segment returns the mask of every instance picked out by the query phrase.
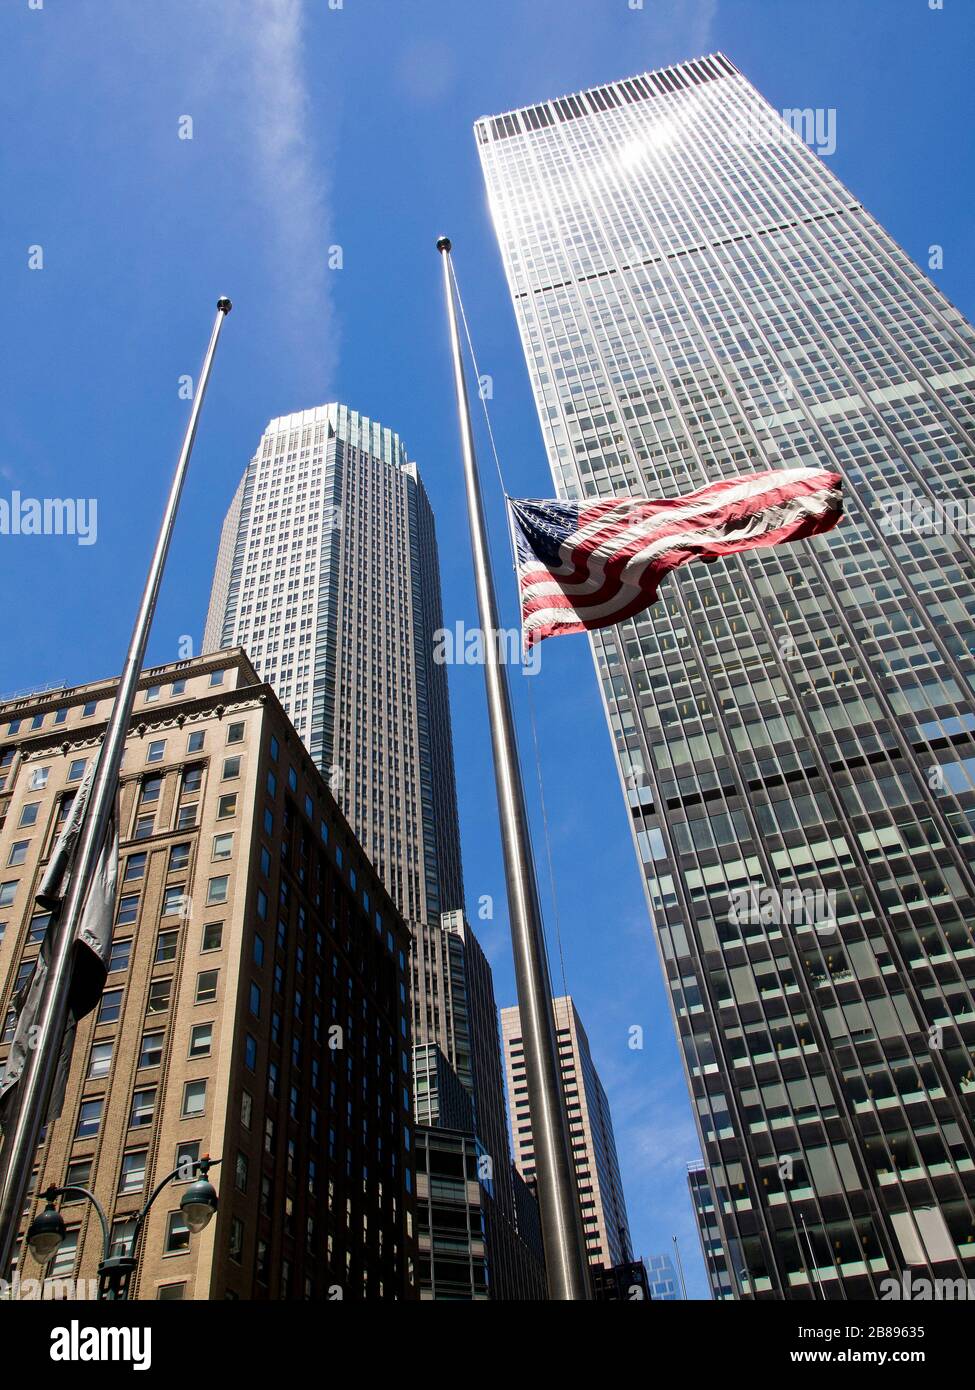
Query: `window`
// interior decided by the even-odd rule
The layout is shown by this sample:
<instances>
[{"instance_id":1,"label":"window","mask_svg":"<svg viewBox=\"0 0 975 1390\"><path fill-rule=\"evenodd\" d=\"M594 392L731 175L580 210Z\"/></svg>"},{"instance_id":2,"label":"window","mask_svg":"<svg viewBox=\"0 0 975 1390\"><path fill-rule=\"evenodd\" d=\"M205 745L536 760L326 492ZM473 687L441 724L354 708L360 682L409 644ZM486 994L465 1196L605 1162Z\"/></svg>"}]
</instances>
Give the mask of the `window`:
<instances>
[{"instance_id":1,"label":"window","mask_svg":"<svg viewBox=\"0 0 975 1390\"><path fill-rule=\"evenodd\" d=\"M162 916L182 915L186 900L185 895L185 885L168 886L164 891L162 910Z\"/></svg>"},{"instance_id":2,"label":"window","mask_svg":"<svg viewBox=\"0 0 975 1390\"><path fill-rule=\"evenodd\" d=\"M129 1216L118 1217L113 1221L110 1232L110 1240L109 1253L111 1259L129 1255L136 1230L136 1219L133 1215Z\"/></svg>"},{"instance_id":3,"label":"window","mask_svg":"<svg viewBox=\"0 0 975 1390\"><path fill-rule=\"evenodd\" d=\"M182 796L199 792L202 786L203 770L203 764L195 764L184 769L181 792Z\"/></svg>"},{"instance_id":4,"label":"window","mask_svg":"<svg viewBox=\"0 0 975 1390\"><path fill-rule=\"evenodd\" d=\"M211 878L208 883L206 904L211 905L223 904L227 901L228 885L229 880L227 876Z\"/></svg>"},{"instance_id":5,"label":"window","mask_svg":"<svg viewBox=\"0 0 975 1390\"><path fill-rule=\"evenodd\" d=\"M18 885L16 881L10 881L8 882L0 883L0 907L10 906L13 902L16 891Z\"/></svg>"},{"instance_id":6,"label":"window","mask_svg":"<svg viewBox=\"0 0 975 1390\"><path fill-rule=\"evenodd\" d=\"M15 867L21 865L25 862L28 848L30 843L29 839L12 843L8 859L7 867Z\"/></svg>"},{"instance_id":7,"label":"window","mask_svg":"<svg viewBox=\"0 0 975 1390\"><path fill-rule=\"evenodd\" d=\"M91 1050L89 1064L88 1079L100 1079L106 1077L110 1070L114 1045L113 1041L94 1043Z\"/></svg>"},{"instance_id":8,"label":"window","mask_svg":"<svg viewBox=\"0 0 975 1390\"><path fill-rule=\"evenodd\" d=\"M248 1176L248 1159L246 1154L238 1150L236 1157L235 1168L235 1187L242 1193L246 1194L247 1190Z\"/></svg>"},{"instance_id":9,"label":"window","mask_svg":"<svg viewBox=\"0 0 975 1390\"><path fill-rule=\"evenodd\" d=\"M158 933L155 958L155 964L166 963L172 961L176 958L178 947L179 933L177 929Z\"/></svg>"},{"instance_id":10,"label":"window","mask_svg":"<svg viewBox=\"0 0 975 1390\"><path fill-rule=\"evenodd\" d=\"M253 1103L251 1095L244 1089L241 1094L241 1108L240 1117L242 1126L248 1130L251 1128Z\"/></svg>"},{"instance_id":11,"label":"window","mask_svg":"<svg viewBox=\"0 0 975 1390\"><path fill-rule=\"evenodd\" d=\"M79 781L83 778L86 767L86 759L78 759L72 761L69 766L67 781L72 782Z\"/></svg>"},{"instance_id":12,"label":"window","mask_svg":"<svg viewBox=\"0 0 975 1390\"><path fill-rule=\"evenodd\" d=\"M218 860L228 859L232 856L233 840L233 832L229 833L219 834L213 837L213 841L212 860Z\"/></svg>"},{"instance_id":13,"label":"window","mask_svg":"<svg viewBox=\"0 0 975 1390\"><path fill-rule=\"evenodd\" d=\"M230 1260L236 1263L241 1264L244 1230L242 1221L237 1217L232 1217L228 1253Z\"/></svg>"},{"instance_id":14,"label":"window","mask_svg":"<svg viewBox=\"0 0 975 1390\"><path fill-rule=\"evenodd\" d=\"M217 816L218 819L233 817L236 813L237 799L237 793L234 793L221 795L218 801Z\"/></svg>"},{"instance_id":15,"label":"window","mask_svg":"<svg viewBox=\"0 0 975 1390\"><path fill-rule=\"evenodd\" d=\"M83 707L82 716L86 718L94 716L97 710L98 705L98 701L87 701Z\"/></svg>"},{"instance_id":16,"label":"window","mask_svg":"<svg viewBox=\"0 0 975 1390\"><path fill-rule=\"evenodd\" d=\"M225 672L222 670L211 672L209 683L210 687L223 685L224 681Z\"/></svg>"},{"instance_id":17,"label":"window","mask_svg":"<svg viewBox=\"0 0 975 1390\"><path fill-rule=\"evenodd\" d=\"M39 801L23 805L19 825L20 828L28 828L36 825L40 805Z\"/></svg>"},{"instance_id":18,"label":"window","mask_svg":"<svg viewBox=\"0 0 975 1390\"><path fill-rule=\"evenodd\" d=\"M171 687L171 694L175 696L184 693L186 689L187 682L185 678L180 678L173 681Z\"/></svg>"},{"instance_id":19,"label":"window","mask_svg":"<svg viewBox=\"0 0 975 1390\"><path fill-rule=\"evenodd\" d=\"M144 1188L146 1175L147 1149L140 1149L123 1152L119 1186L119 1194L140 1193Z\"/></svg>"},{"instance_id":20,"label":"window","mask_svg":"<svg viewBox=\"0 0 975 1390\"><path fill-rule=\"evenodd\" d=\"M212 1002L216 999L218 974L218 970L209 970L198 973L196 996L196 1003Z\"/></svg>"},{"instance_id":21,"label":"window","mask_svg":"<svg viewBox=\"0 0 975 1390\"><path fill-rule=\"evenodd\" d=\"M143 877L145 871L147 856L145 852L133 854L128 856L125 867L124 878L126 882Z\"/></svg>"},{"instance_id":22,"label":"window","mask_svg":"<svg viewBox=\"0 0 975 1390\"><path fill-rule=\"evenodd\" d=\"M190 845L187 841L173 846L170 851L168 873L184 870L188 865L190 853Z\"/></svg>"},{"instance_id":23,"label":"window","mask_svg":"<svg viewBox=\"0 0 975 1390\"><path fill-rule=\"evenodd\" d=\"M177 830L183 830L191 828L196 825L196 817L197 807L195 803L188 805L183 805L179 807L177 819Z\"/></svg>"},{"instance_id":24,"label":"window","mask_svg":"<svg viewBox=\"0 0 975 1390\"><path fill-rule=\"evenodd\" d=\"M121 972L128 968L130 961L132 937L112 941L108 966L108 973Z\"/></svg>"},{"instance_id":25,"label":"window","mask_svg":"<svg viewBox=\"0 0 975 1390\"><path fill-rule=\"evenodd\" d=\"M154 763L162 761L165 754L166 740L154 740L149 743L147 748L146 759L146 763Z\"/></svg>"},{"instance_id":26,"label":"window","mask_svg":"<svg viewBox=\"0 0 975 1390\"><path fill-rule=\"evenodd\" d=\"M164 1012L169 1008L172 986L172 978L162 979L150 982L147 1010L148 1015Z\"/></svg>"},{"instance_id":27,"label":"window","mask_svg":"<svg viewBox=\"0 0 975 1390\"><path fill-rule=\"evenodd\" d=\"M33 791L45 789L47 785L49 776L49 767L40 767L33 769L29 782L29 789Z\"/></svg>"},{"instance_id":28,"label":"window","mask_svg":"<svg viewBox=\"0 0 975 1390\"><path fill-rule=\"evenodd\" d=\"M180 1182L189 1182L196 1178L200 1155L200 1141L187 1141L180 1144L177 1149L175 1166L178 1170L178 1177L173 1181Z\"/></svg>"},{"instance_id":29,"label":"window","mask_svg":"<svg viewBox=\"0 0 975 1390\"><path fill-rule=\"evenodd\" d=\"M256 1070L257 1056L257 1046L255 1038L248 1033L245 1038L245 1048L244 1057L247 1068L252 1072Z\"/></svg>"},{"instance_id":30,"label":"window","mask_svg":"<svg viewBox=\"0 0 975 1390\"><path fill-rule=\"evenodd\" d=\"M143 779L140 792L140 798L143 804L154 803L158 801L160 796L163 780L163 776L151 776Z\"/></svg>"},{"instance_id":31,"label":"window","mask_svg":"<svg viewBox=\"0 0 975 1390\"><path fill-rule=\"evenodd\" d=\"M155 1067L161 1064L163 1049L164 1032L160 1030L146 1031L142 1038L139 1061L139 1069Z\"/></svg>"},{"instance_id":32,"label":"window","mask_svg":"<svg viewBox=\"0 0 975 1390\"><path fill-rule=\"evenodd\" d=\"M55 725L59 725L66 722L68 712L67 708L63 707L56 711L54 721Z\"/></svg>"},{"instance_id":33,"label":"window","mask_svg":"<svg viewBox=\"0 0 975 1390\"><path fill-rule=\"evenodd\" d=\"M241 721L232 723L228 726L226 741L228 745L238 743L244 741L245 731L245 723Z\"/></svg>"},{"instance_id":34,"label":"window","mask_svg":"<svg viewBox=\"0 0 975 1390\"><path fill-rule=\"evenodd\" d=\"M162 688L158 685L153 685L146 688L144 696L144 702L149 703L158 700Z\"/></svg>"},{"instance_id":35,"label":"window","mask_svg":"<svg viewBox=\"0 0 975 1390\"><path fill-rule=\"evenodd\" d=\"M9 722L8 729L8 734L12 735L19 732L21 720L17 719L14 719Z\"/></svg>"},{"instance_id":36,"label":"window","mask_svg":"<svg viewBox=\"0 0 975 1390\"><path fill-rule=\"evenodd\" d=\"M261 1010L261 991L258 985L252 982L250 986L249 999L249 1003L250 1011L255 1018L260 1018Z\"/></svg>"},{"instance_id":37,"label":"window","mask_svg":"<svg viewBox=\"0 0 975 1390\"><path fill-rule=\"evenodd\" d=\"M117 1022L120 1016L123 990L119 988L102 992L97 1020L99 1024Z\"/></svg>"},{"instance_id":38,"label":"window","mask_svg":"<svg viewBox=\"0 0 975 1390\"><path fill-rule=\"evenodd\" d=\"M212 1023L195 1025L192 1029L188 1057L193 1058L209 1056L211 1051L213 1027Z\"/></svg>"},{"instance_id":39,"label":"window","mask_svg":"<svg viewBox=\"0 0 975 1390\"><path fill-rule=\"evenodd\" d=\"M205 1108L207 1084L206 1080L188 1081L184 1086L181 1114L183 1118L194 1118L205 1114Z\"/></svg>"},{"instance_id":40,"label":"window","mask_svg":"<svg viewBox=\"0 0 975 1390\"><path fill-rule=\"evenodd\" d=\"M267 776L267 793L273 798L276 794L277 779L273 771L269 769Z\"/></svg>"},{"instance_id":41,"label":"window","mask_svg":"<svg viewBox=\"0 0 975 1390\"><path fill-rule=\"evenodd\" d=\"M138 816L135 823L133 838L138 841L151 837L154 831L154 814Z\"/></svg>"},{"instance_id":42,"label":"window","mask_svg":"<svg viewBox=\"0 0 975 1390\"><path fill-rule=\"evenodd\" d=\"M78 1229L67 1232L47 1269L46 1277L53 1279L63 1279L73 1276L77 1256L78 1238Z\"/></svg>"},{"instance_id":43,"label":"window","mask_svg":"<svg viewBox=\"0 0 975 1390\"><path fill-rule=\"evenodd\" d=\"M76 1140L94 1137L98 1132L102 1115L103 1099L82 1101L75 1135Z\"/></svg>"},{"instance_id":44,"label":"window","mask_svg":"<svg viewBox=\"0 0 975 1390\"><path fill-rule=\"evenodd\" d=\"M259 966L263 966L265 955L265 947L263 937L259 934L255 934L253 945L253 956L255 963Z\"/></svg>"},{"instance_id":45,"label":"window","mask_svg":"<svg viewBox=\"0 0 975 1390\"><path fill-rule=\"evenodd\" d=\"M204 926L202 946L201 949L203 952L219 950L222 944L222 923L209 923Z\"/></svg>"},{"instance_id":46,"label":"window","mask_svg":"<svg viewBox=\"0 0 975 1390\"><path fill-rule=\"evenodd\" d=\"M182 1252L189 1248L189 1230L182 1212L178 1210L170 1213L168 1217L165 1250L167 1254Z\"/></svg>"},{"instance_id":47,"label":"window","mask_svg":"<svg viewBox=\"0 0 975 1390\"><path fill-rule=\"evenodd\" d=\"M42 712L33 716L30 726L32 730L37 730L43 727L45 715Z\"/></svg>"},{"instance_id":48,"label":"window","mask_svg":"<svg viewBox=\"0 0 975 1390\"><path fill-rule=\"evenodd\" d=\"M241 760L240 756L236 756L225 759L223 765L222 780L231 780L237 778L240 774L240 770Z\"/></svg>"},{"instance_id":49,"label":"window","mask_svg":"<svg viewBox=\"0 0 975 1390\"><path fill-rule=\"evenodd\" d=\"M279 756L279 746L278 739L272 735L270 740L269 749L271 759L276 762Z\"/></svg>"},{"instance_id":50,"label":"window","mask_svg":"<svg viewBox=\"0 0 975 1390\"><path fill-rule=\"evenodd\" d=\"M195 731L188 734L187 745L187 753L194 753L202 750L205 742L205 731Z\"/></svg>"},{"instance_id":51,"label":"window","mask_svg":"<svg viewBox=\"0 0 975 1390\"><path fill-rule=\"evenodd\" d=\"M158 1286L157 1295L157 1301L175 1301L184 1300L185 1294L186 1284L182 1282L178 1283L171 1283Z\"/></svg>"},{"instance_id":52,"label":"window","mask_svg":"<svg viewBox=\"0 0 975 1390\"><path fill-rule=\"evenodd\" d=\"M65 1187L79 1187L88 1188L90 1184L92 1159L83 1159L69 1163L64 1182ZM64 1199L65 1204L75 1201L85 1200L79 1192L74 1195L66 1195Z\"/></svg>"},{"instance_id":53,"label":"window","mask_svg":"<svg viewBox=\"0 0 975 1390\"><path fill-rule=\"evenodd\" d=\"M116 921L118 925L127 925L135 922L138 914L139 894L128 894L121 897Z\"/></svg>"},{"instance_id":54,"label":"window","mask_svg":"<svg viewBox=\"0 0 975 1390\"><path fill-rule=\"evenodd\" d=\"M156 1087L151 1087L136 1090L133 1095L132 1105L129 1123L131 1127L143 1127L151 1124L154 1118L156 1095Z\"/></svg>"}]
</instances>

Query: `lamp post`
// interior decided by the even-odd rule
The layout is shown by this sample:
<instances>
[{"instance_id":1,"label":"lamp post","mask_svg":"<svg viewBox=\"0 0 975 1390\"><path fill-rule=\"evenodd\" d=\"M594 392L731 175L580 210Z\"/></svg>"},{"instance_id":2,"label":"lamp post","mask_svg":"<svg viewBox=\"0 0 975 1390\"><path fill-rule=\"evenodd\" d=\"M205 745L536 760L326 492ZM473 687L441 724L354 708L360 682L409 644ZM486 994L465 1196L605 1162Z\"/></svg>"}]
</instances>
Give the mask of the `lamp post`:
<instances>
[{"instance_id":1,"label":"lamp post","mask_svg":"<svg viewBox=\"0 0 975 1390\"><path fill-rule=\"evenodd\" d=\"M135 1251L145 1218L156 1199L167 1185L178 1177L187 1178L187 1164L180 1164L157 1185L136 1218L127 1254L113 1256L110 1230L105 1210L95 1195L87 1188L73 1184L62 1187L51 1186L41 1194L46 1203L44 1210L33 1220L26 1234L26 1244L37 1261L43 1265L53 1258L65 1238L66 1228L60 1212L54 1205L55 1198L71 1194L83 1195L94 1207L102 1229L103 1253L98 1269L99 1283L98 1298L102 1300L124 1300L128 1298L128 1287L137 1265ZM192 1165L196 1175L182 1196L180 1206L190 1234L202 1232L216 1211L218 1203L217 1193L208 1179L208 1170L221 1162L205 1156Z\"/></svg>"}]
</instances>

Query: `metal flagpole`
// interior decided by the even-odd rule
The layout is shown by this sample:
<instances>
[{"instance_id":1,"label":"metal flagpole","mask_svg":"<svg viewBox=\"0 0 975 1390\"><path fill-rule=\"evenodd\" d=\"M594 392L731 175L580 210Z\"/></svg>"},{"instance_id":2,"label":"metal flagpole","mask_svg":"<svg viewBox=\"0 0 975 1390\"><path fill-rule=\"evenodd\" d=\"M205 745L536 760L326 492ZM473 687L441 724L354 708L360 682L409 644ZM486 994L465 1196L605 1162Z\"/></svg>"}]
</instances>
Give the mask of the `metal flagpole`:
<instances>
[{"instance_id":1,"label":"metal flagpole","mask_svg":"<svg viewBox=\"0 0 975 1390\"><path fill-rule=\"evenodd\" d=\"M524 1046L542 1231L550 1297L559 1300L588 1300L590 1289L553 1016L552 991L544 943L540 907L506 673L500 657L499 626L451 278L450 240L443 236L436 242L442 260L479 616L484 639L486 684L520 1017Z\"/></svg>"},{"instance_id":2,"label":"metal flagpole","mask_svg":"<svg viewBox=\"0 0 975 1390\"><path fill-rule=\"evenodd\" d=\"M687 1301L687 1294L685 1281L677 1234L672 1236L676 1260L682 1299Z\"/></svg>"},{"instance_id":3,"label":"metal flagpole","mask_svg":"<svg viewBox=\"0 0 975 1390\"><path fill-rule=\"evenodd\" d=\"M229 298L220 298L209 343L116 696L100 752L77 843L66 902L58 918L49 968L39 1003L34 1046L28 1050L14 1104L15 1114L0 1149L0 1278L9 1270L40 1136L48 1111L68 1014L68 1001L74 941L114 808L120 768L135 695L193 443L223 320L232 307Z\"/></svg>"}]
</instances>

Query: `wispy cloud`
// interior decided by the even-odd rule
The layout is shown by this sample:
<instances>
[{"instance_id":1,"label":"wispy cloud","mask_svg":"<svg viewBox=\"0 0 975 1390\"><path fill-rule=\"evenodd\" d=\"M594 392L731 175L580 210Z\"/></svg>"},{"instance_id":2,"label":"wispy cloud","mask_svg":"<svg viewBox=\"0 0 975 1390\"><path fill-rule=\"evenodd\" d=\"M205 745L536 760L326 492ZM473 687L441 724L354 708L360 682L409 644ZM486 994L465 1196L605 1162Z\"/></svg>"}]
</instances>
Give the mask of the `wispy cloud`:
<instances>
[{"instance_id":1,"label":"wispy cloud","mask_svg":"<svg viewBox=\"0 0 975 1390\"><path fill-rule=\"evenodd\" d=\"M325 377L333 373L337 358L337 335L328 264L331 229L330 190L325 153L317 147L313 132L305 50L305 24L303 0L253 0L245 5L226 0L226 34L247 70L248 99L239 107L246 121L251 166L268 223L268 244L265 250L276 266L283 309L320 360Z\"/></svg>"}]
</instances>

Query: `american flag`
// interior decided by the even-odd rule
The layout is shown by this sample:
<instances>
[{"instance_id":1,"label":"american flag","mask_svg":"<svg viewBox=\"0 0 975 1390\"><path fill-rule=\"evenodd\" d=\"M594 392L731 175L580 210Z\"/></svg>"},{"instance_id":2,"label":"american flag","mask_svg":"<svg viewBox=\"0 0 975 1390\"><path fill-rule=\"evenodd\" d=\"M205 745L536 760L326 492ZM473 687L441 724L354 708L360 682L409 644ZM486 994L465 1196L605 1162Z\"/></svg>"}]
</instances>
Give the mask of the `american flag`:
<instances>
[{"instance_id":1,"label":"american flag","mask_svg":"<svg viewBox=\"0 0 975 1390\"><path fill-rule=\"evenodd\" d=\"M724 555L822 533L836 525L842 514L842 475L818 468L799 467L750 474L722 480L685 496L666 500L623 498L588 501L508 499L517 559L524 643L527 648L549 636L610 626L648 607L656 599L659 582L669 571L695 558L711 561Z\"/></svg>"}]
</instances>

